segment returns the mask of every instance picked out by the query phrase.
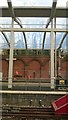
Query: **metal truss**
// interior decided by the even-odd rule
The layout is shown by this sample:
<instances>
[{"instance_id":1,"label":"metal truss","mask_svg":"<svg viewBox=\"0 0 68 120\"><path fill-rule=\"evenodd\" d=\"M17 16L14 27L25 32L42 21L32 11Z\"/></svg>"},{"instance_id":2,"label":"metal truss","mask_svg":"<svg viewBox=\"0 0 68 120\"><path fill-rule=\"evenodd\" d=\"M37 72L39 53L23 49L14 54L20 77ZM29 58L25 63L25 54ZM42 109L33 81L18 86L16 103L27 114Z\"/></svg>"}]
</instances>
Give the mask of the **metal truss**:
<instances>
[{"instance_id":1,"label":"metal truss","mask_svg":"<svg viewBox=\"0 0 68 120\"><path fill-rule=\"evenodd\" d=\"M68 34L68 32L66 32L63 37L58 48L59 50L61 48L63 43L65 39Z\"/></svg>"},{"instance_id":2,"label":"metal truss","mask_svg":"<svg viewBox=\"0 0 68 120\"><path fill-rule=\"evenodd\" d=\"M46 28L48 28L49 24L54 17L55 16L56 8L57 0L54 2L54 0L53 0L52 9L51 10L51 14L49 19L46 25ZM44 49L45 37L46 37L46 33L45 31L43 38L42 49Z\"/></svg>"},{"instance_id":3,"label":"metal truss","mask_svg":"<svg viewBox=\"0 0 68 120\"><path fill-rule=\"evenodd\" d=\"M0 28L0 31L3 32L11 32L13 30L15 32L52 32L50 31L57 32L68 32L68 29L62 28Z\"/></svg>"},{"instance_id":4,"label":"metal truss","mask_svg":"<svg viewBox=\"0 0 68 120\"><path fill-rule=\"evenodd\" d=\"M10 12L11 15L15 22L19 24L18 25L22 28L23 28L21 23L20 23L19 19L16 18L14 13L14 9L13 9L11 0L10 1L8 0L7 1ZM23 30L23 34L25 42L26 49L27 49L27 45L26 36Z\"/></svg>"}]
</instances>

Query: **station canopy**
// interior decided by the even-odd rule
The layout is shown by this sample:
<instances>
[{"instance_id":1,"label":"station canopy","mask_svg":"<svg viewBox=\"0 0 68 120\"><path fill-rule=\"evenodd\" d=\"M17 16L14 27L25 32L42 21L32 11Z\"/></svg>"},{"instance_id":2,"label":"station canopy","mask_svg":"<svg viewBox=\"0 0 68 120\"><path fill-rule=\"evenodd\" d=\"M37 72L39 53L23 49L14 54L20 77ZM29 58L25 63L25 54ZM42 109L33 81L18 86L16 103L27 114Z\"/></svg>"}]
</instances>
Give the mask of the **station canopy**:
<instances>
[{"instance_id":1,"label":"station canopy","mask_svg":"<svg viewBox=\"0 0 68 120\"><path fill-rule=\"evenodd\" d=\"M50 49L50 31L41 31L41 29L46 28L51 28L51 21L53 18L53 21L56 20L56 25L54 26L58 29L67 29L68 27L68 18L67 14L68 8L68 1L66 0L0 0L0 29L7 29L12 28L12 18L14 18L14 28L24 28L28 29L33 28L39 28L39 31L20 31L14 32L14 48L17 49L36 49ZM56 37L55 41L56 45L56 50L57 48L66 49L67 40L68 36L67 31L66 32L62 31L58 32L58 30L55 35ZM4 31L0 30L0 48L9 48L10 46L11 32L6 30Z\"/></svg>"}]
</instances>

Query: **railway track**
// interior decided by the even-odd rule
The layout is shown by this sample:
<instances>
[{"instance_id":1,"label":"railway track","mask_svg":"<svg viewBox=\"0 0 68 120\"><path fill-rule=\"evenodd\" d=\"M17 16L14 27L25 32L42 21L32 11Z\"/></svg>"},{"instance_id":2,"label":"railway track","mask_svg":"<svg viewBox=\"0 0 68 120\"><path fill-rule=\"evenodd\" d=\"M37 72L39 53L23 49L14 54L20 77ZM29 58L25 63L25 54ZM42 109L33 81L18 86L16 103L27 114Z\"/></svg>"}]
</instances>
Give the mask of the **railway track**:
<instances>
[{"instance_id":1,"label":"railway track","mask_svg":"<svg viewBox=\"0 0 68 120\"><path fill-rule=\"evenodd\" d=\"M45 108L39 107L41 108L37 107L3 107L2 112L2 116L5 117L9 116L12 117L10 116L21 118L19 117L23 118L21 117L32 118L53 118L54 116L54 110L53 112L52 108Z\"/></svg>"},{"instance_id":2,"label":"railway track","mask_svg":"<svg viewBox=\"0 0 68 120\"><path fill-rule=\"evenodd\" d=\"M48 120L53 119L51 120L56 120L56 115L54 113L53 109L51 108L35 107L15 107L12 106L8 107L2 107L2 116L5 117L13 117L17 118L15 117L20 118L34 119L36 118L37 119L42 119L43 120L44 119ZM65 118L64 120L66 120Z\"/></svg>"}]
</instances>

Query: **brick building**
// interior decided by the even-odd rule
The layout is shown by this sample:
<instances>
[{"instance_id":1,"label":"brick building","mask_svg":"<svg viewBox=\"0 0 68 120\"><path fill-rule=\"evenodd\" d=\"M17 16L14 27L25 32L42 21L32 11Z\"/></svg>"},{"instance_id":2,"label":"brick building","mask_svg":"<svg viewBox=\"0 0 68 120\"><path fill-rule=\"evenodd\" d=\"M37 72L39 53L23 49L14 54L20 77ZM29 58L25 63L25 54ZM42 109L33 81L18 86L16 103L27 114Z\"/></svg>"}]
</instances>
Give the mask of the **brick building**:
<instances>
[{"instance_id":1,"label":"brick building","mask_svg":"<svg viewBox=\"0 0 68 120\"><path fill-rule=\"evenodd\" d=\"M17 51L14 53L13 68L13 78L16 79L25 79L23 78L32 79L44 79L49 80L50 78L50 55L48 51L44 53L40 54L42 53L39 54L37 51L39 50L35 51L32 52L31 49L28 53L25 53L26 51L23 53L21 51ZM60 70L58 65L59 59L58 57L57 64L57 68L56 72L57 74L60 73L62 77L66 79L66 75L68 74L66 74L68 70L68 63L67 59L64 58L60 60ZM9 65L9 54L5 54L5 52L2 57L2 67L3 77L6 78L8 77ZM30 53L31 52L33 53Z\"/></svg>"}]
</instances>

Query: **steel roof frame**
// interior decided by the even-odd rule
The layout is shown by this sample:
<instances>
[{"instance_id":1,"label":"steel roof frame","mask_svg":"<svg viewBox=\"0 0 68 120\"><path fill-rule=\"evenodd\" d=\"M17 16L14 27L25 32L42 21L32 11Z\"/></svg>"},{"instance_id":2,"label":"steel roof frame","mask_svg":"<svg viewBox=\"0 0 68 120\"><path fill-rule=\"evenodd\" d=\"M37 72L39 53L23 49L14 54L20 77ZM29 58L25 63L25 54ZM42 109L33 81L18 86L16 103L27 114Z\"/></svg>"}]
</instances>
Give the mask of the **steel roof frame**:
<instances>
[{"instance_id":1,"label":"steel roof frame","mask_svg":"<svg viewBox=\"0 0 68 120\"><path fill-rule=\"evenodd\" d=\"M42 6L36 7L38 6L34 7L29 7L25 6L27 7L13 7L15 15L15 17L50 17L51 13L51 9L53 8L50 7L40 7ZM55 12L56 17L63 18L68 18L68 13L67 15L68 11L68 8L62 8L58 7L60 8L56 8L56 14ZM9 8L7 7L1 7L0 10L2 10L2 16L0 17L12 17L9 11ZM62 14L61 15L61 13L62 13Z\"/></svg>"},{"instance_id":2,"label":"steel roof frame","mask_svg":"<svg viewBox=\"0 0 68 120\"><path fill-rule=\"evenodd\" d=\"M51 10L51 14L49 19L46 25L46 28L48 28L49 24L54 17L55 16L56 8L57 0L54 2L54 0L53 0L52 9ZM46 32L44 32L43 41L42 45L42 49L44 49L45 38L46 36Z\"/></svg>"},{"instance_id":3,"label":"steel roof frame","mask_svg":"<svg viewBox=\"0 0 68 120\"><path fill-rule=\"evenodd\" d=\"M7 0L8 6L11 16L14 20L17 24L18 22L18 24L22 29L23 27L21 23L20 24L19 18L18 20L15 16L14 9L13 9L11 0L9 0L11 1ZM26 49L27 49L27 45L26 36L23 30L23 34L25 42Z\"/></svg>"}]
</instances>

